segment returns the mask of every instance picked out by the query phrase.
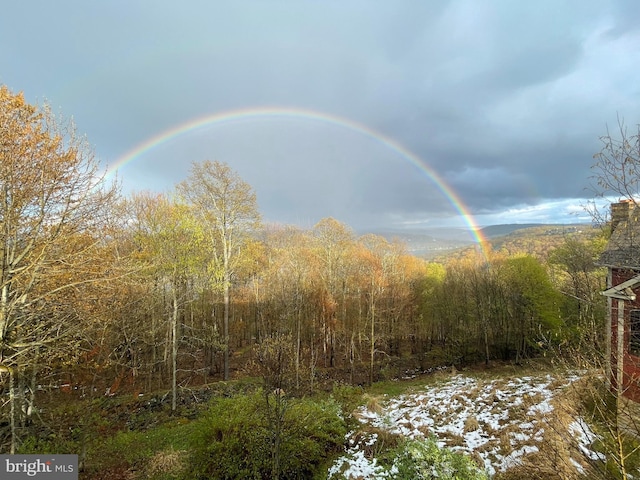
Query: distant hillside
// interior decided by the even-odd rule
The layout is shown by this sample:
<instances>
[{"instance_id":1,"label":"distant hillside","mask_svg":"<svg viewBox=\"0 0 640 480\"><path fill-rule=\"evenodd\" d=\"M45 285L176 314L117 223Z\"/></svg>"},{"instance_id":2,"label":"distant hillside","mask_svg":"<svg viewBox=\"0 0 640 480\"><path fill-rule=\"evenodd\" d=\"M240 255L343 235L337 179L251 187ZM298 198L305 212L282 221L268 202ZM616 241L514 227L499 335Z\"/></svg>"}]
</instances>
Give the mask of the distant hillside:
<instances>
[{"instance_id":1,"label":"distant hillside","mask_svg":"<svg viewBox=\"0 0 640 480\"><path fill-rule=\"evenodd\" d=\"M589 224L503 224L481 227L480 234L488 240L494 252L502 250L509 254L526 253L545 259L549 251L562 243L567 235L594 235L599 231ZM435 227L411 232L399 230L381 230L362 233L373 233L381 236L390 241L397 240L405 244L412 255L419 256L439 261L467 254L469 250L477 248L475 237L468 228Z\"/></svg>"},{"instance_id":2,"label":"distant hillside","mask_svg":"<svg viewBox=\"0 0 640 480\"><path fill-rule=\"evenodd\" d=\"M481 227L480 231L485 238L489 239L503 236L508 235L516 231L531 228L544 226L541 224L528 223L530 224L503 224Z\"/></svg>"},{"instance_id":3,"label":"distant hillside","mask_svg":"<svg viewBox=\"0 0 640 480\"><path fill-rule=\"evenodd\" d=\"M542 224L530 223L528 224L504 224L482 227L480 230L482 234L485 238L490 239L509 235L519 231L528 230L530 231L524 234L531 233L530 229L539 229L534 233L553 234L574 233L578 231L591 228L591 224L569 224L565 225L551 224Z\"/></svg>"},{"instance_id":4,"label":"distant hillside","mask_svg":"<svg viewBox=\"0 0 640 480\"><path fill-rule=\"evenodd\" d=\"M385 231L369 232L383 237L390 242L396 240L406 245L408 252L416 256L422 256L431 257L455 250L467 247L474 244L471 234L468 230L458 229L452 229L446 233L442 230L426 233L410 233L399 231Z\"/></svg>"},{"instance_id":5,"label":"distant hillside","mask_svg":"<svg viewBox=\"0 0 640 480\"><path fill-rule=\"evenodd\" d=\"M590 224L569 224L565 225L551 224L511 224L485 227L480 231L488 241L493 251L505 253L509 255L522 254L532 255L546 261L551 250L561 245L567 237L591 238L599 234L600 230ZM447 252L437 256L434 260L443 261L453 258L465 256L469 253L469 246Z\"/></svg>"},{"instance_id":6,"label":"distant hillside","mask_svg":"<svg viewBox=\"0 0 640 480\"><path fill-rule=\"evenodd\" d=\"M574 224L570 225L540 225L516 230L507 235L490 239L490 242L494 251L502 251L511 255L521 253L529 254L544 260L548 257L549 252L563 243L568 236L585 238L590 238L600 233L599 229L594 227L590 224Z\"/></svg>"}]
</instances>

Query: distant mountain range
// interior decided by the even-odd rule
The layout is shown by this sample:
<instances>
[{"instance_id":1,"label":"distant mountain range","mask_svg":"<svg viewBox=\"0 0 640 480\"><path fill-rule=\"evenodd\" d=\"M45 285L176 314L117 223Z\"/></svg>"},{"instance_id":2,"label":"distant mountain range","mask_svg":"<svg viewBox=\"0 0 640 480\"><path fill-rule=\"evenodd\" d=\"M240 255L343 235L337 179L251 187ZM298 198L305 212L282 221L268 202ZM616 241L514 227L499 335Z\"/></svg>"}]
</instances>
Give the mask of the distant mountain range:
<instances>
[{"instance_id":1,"label":"distant mountain range","mask_svg":"<svg viewBox=\"0 0 640 480\"><path fill-rule=\"evenodd\" d=\"M480 230L483 236L488 239L509 235L520 230L525 230L533 228L542 228L549 232L558 233L568 233L573 232L587 228L591 228L591 224L587 223L567 224L542 224L530 223L528 224L504 224L482 227Z\"/></svg>"},{"instance_id":2,"label":"distant mountain range","mask_svg":"<svg viewBox=\"0 0 640 480\"><path fill-rule=\"evenodd\" d=\"M435 227L409 231L403 230L382 230L367 232L382 236L389 241L397 240L405 244L410 253L417 256L431 257L441 255L451 251L471 246L477 242L476 238L469 228L441 227ZM572 233L592 227L590 224L568 224L564 225L554 224L542 224L530 223L528 224L504 224L487 226L480 228L481 235L488 240L492 241L506 236L531 233L544 234L553 234Z\"/></svg>"}]
</instances>

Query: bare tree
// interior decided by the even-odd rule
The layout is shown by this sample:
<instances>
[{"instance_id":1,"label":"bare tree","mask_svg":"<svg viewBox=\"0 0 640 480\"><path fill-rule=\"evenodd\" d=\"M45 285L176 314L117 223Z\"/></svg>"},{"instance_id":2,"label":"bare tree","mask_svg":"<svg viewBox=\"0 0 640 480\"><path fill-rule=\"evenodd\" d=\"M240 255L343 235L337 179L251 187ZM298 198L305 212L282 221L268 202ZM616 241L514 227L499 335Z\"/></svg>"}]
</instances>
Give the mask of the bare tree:
<instances>
[{"instance_id":1,"label":"bare tree","mask_svg":"<svg viewBox=\"0 0 640 480\"><path fill-rule=\"evenodd\" d=\"M617 135L611 133L607 127L607 134L600 137L602 149L593 156L596 161L592 167L594 174L592 178L596 181L593 192L598 196L609 195L613 194L635 202L640 191L640 125L636 126L635 133L631 133L622 119L618 119Z\"/></svg>"},{"instance_id":2,"label":"bare tree","mask_svg":"<svg viewBox=\"0 0 640 480\"><path fill-rule=\"evenodd\" d=\"M637 457L639 449L637 442L639 427L638 404L626 397L634 397L624 380L624 369L625 317L622 299L616 299L617 311L613 309L614 299L607 294L607 313L605 347L604 354L596 350L576 352L578 357L595 372L594 379L589 385L589 390L582 393L582 397L592 408L594 418L601 434L601 449L606 456L606 464L602 465L602 478L610 478L615 471L615 478L632 478L631 474L633 457ZM592 192L596 198L612 199L619 202L611 205L611 217L604 213L594 201L587 208L595 223L609 227L604 230L609 234L608 244L597 263L611 267L607 276L607 287L612 287L613 270L637 270L640 261L637 245L637 210L640 191L640 125L631 130L618 118L617 130L613 133L607 128L606 134L600 137L602 149L594 155ZM598 303L589 298L587 304L592 309ZM617 335L613 335L613 330L617 330Z\"/></svg>"},{"instance_id":3,"label":"bare tree","mask_svg":"<svg viewBox=\"0 0 640 480\"><path fill-rule=\"evenodd\" d=\"M177 394L178 352L181 334L184 327L179 321L179 313L194 296L187 287L188 283L197 277L206 258L207 248L203 241L202 229L189 207L162 195L154 196L136 195L130 204L131 222L135 224L135 235L141 250L145 255L156 284L170 299L170 307L167 312L168 335L169 341L166 346L171 353L167 357L170 361L172 393L172 411L176 411Z\"/></svg>"},{"instance_id":4,"label":"bare tree","mask_svg":"<svg viewBox=\"0 0 640 480\"><path fill-rule=\"evenodd\" d=\"M16 448L16 379L23 369L40 357L46 349L65 336L75 323L73 307L63 301L63 295L77 290L80 286L103 278L104 272L92 268L92 260L105 241L100 232L109 206L116 195L115 186L105 186L100 180L98 163L86 143L75 134L73 125L59 121L46 106L39 108L26 103L22 94L13 94L4 86L0 86L0 371L8 373L11 395L11 452Z\"/></svg>"},{"instance_id":5,"label":"bare tree","mask_svg":"<svg viewBox=\"0 0 640 480\"><path fill-rule=\"evenodd\" d=\"M265 338L256 349L256 356L264 385L265 410L271 435L271 447L272 467L271 478L276 479L280 477L282 445L285 426L285 416L288 405L287 391L293 384L291 373L293 354L293 338L289 335L277 333L272 336Z\"/></svg>"},{"instance_id":6,"label":"bare tree","mask_svg":"<svg viewBox=\"0 0 640 480\"><path fill-rule=\"evenodd\" d=\"M229 323L230 289L235 271L248 235L258 228L260 220L255 194L250 185L245 182L225 163L206 161L202 163L193 163L189 178L178 185L178 192L194 206L197 212L201 217L214 252L210 269L216 286L220 286L223 293L224 310L223 325L224 349L224 380L229 379Z\"/></svg>"}]
</instances>

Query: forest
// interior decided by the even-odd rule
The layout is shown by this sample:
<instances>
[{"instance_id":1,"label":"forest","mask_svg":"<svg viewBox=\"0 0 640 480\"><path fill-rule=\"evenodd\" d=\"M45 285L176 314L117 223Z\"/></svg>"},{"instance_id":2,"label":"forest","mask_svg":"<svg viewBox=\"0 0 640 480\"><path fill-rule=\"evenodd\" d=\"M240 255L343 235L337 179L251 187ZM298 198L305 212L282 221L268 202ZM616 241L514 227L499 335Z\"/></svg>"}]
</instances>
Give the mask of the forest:
<instances>
[{"instance_id":1,"label":"forest","mask_svg":"<svg viewBox=\"0 0 640 480\"><path fill-rule=\"evenodd\" d=\"M192 163L190 174L167 193L141 192L122 196L116 181L105 179L87 141L46 107L33 106L3 86L0 90L0 363L2 398L1 452L28 452L46 448L42 438L55 430L50 419L44 423L41 402L102 401L106 398L137 397L163 391L170 413L183 408L185 395L203 386L260 377L268 402L274 402L276 428L283 396L301 398L342 385L358 389L401 376L405 371L424 372L443 367L501 363L520 365L533 358L587 356L604 351L605 300L598 294L605 286L605 271L596 264L606 241L606 229L586 228L585 232L562 235L551 245L541 237L518 248L503 244L473 249L434 262L408 254L405 245L371 234L357 235L348 225L326 217L310 229L262 223L255 192L227 163L207 160ZM281 472L280 460L273 456L272 471Z\"/></svg>"}]
</instances>

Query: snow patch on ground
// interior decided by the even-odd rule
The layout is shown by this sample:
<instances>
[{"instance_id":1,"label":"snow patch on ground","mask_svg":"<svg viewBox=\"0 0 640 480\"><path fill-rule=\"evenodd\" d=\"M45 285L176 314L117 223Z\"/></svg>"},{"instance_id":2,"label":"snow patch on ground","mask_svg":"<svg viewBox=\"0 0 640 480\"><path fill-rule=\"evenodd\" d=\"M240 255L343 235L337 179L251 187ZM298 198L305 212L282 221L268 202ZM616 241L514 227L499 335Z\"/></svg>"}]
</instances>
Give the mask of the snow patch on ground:
<instances>
[{"instance_id":1,"label":"snow patch on ground","mask_svg":"<svg viewBox=\"0 0 640 480\"><path fill-rule=\"evenodd\" d=\"M330 469L327 477L332 479L334 475L338 475L342 471L343 478L352 479L379 479L388 478L390 474L385 471L377 462L375 458L371 459L366 458L363 450L356 450L351 452L350 456L344 456L337 460Z\"/></svg>"},{"instance_id":2,"label":"snow patch on ground","mask_svg":"<svg viewBox=\"0 0 640 480\"><path fill-rule=\"evenodd\" d=\"M571 423L569 426L569 432L577 439L580 450L585 456L591 460L596 460L605 461L606 459L605 455L599 452L595 452L588 447L593 444L597 437L588 424L583 419L579 418Z\"/></svg>"},{"instance_id":3,"label":"snow patch on ground","mask_svg":"<svg viewBox=\"0 0 640 480\"><path fill-rule=\"evenodd\" d=\"M455 375L442 385L426 387L424 391L385 399L382 403L378 413L361 406L354 414L363 425L365 432L367 426L383 430L409 438L423 438L428 435L434 435L440 446L467 453L479 458L490 476L518 465L525 456L538 452L545 433L545 418L554 412L552 400L557 393L580 377L575 375L559 378L548 375L536 377L528 376L511 379L483 381L463 375ZM344 456L334 463L327 478L366 479L390 478L374 459L367 459L362 448L366 445L371 446L376 442L375 434L368 438L352 431L347 438L348 446ZM577 441L579 450L589 460L601 460L603 455L590 449L597 436L581 418L569 425L569 434ZM578 460L571 460L578 472L583 468Z\"/></svg>"}]
</instances>

